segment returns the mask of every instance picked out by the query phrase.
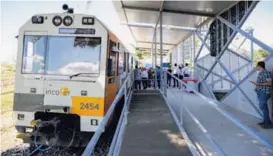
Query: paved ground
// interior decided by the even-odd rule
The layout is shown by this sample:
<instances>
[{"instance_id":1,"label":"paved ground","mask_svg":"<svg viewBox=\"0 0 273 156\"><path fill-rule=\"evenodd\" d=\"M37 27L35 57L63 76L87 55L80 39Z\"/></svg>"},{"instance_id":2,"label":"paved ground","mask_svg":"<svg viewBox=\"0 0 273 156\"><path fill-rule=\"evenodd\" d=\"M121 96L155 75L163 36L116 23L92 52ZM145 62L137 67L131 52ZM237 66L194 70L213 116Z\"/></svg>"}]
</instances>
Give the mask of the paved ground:
<instances>
[{"instance_id":1,"label":"paved ground","mask_svg":"<svg viewBox=\"0 0 273 156\"><path fill-rule=\"evenodd\" d=\"M161 94L153 95L143 94L141 95L133 95L132 102L130 108L130 112L128 115L128 123L126 127L120 152L120 156L179 156L183 155L186 156L191 155L190 151L184 139L180 133L174 120Z\"/></svg>"},{"instance_id":2,"label":"paved ground","mask_svg":"<svg viewBox=\"0 0 273 156\"><path fill-rule=\"evenodd\" d=\"M169 89L168 92L168 100L178 115L180 114L179 109L182 104L187 107L190 112L195 116L219 145L227 155L238 156L272 156L273 154L267 147L251 136L232 122L211 105L200 97L196 95L187 93L183 93L178 91L174 91L175 95L173 95ZM184 128L188 133L189 136L196 145L196 146L200 146L204 150L206 155L219 155L217 154L213 154L215 151L208 140L205 136L200 130L200 129L193 121L185 111L183 111ZM183 99L179 99L180 95L183 95Z\"/></svg>"}]
</instances>

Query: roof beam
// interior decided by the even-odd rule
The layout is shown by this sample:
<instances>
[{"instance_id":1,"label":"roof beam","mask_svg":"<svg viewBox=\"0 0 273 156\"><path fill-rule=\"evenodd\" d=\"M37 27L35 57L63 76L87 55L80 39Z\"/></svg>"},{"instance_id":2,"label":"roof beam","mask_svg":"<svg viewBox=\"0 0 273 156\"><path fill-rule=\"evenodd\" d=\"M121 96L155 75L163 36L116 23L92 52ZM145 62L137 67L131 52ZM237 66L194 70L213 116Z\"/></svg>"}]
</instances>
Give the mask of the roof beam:
<instances>
[{"instance_id":1,"label":"roof beam","mask_svg":"<svg viewBox=\"0 0 273 156\"><path fill-rule=\"evenodd\" d=\"M171 30L186 31L195 31L196 29L197 28L185 27L170 25L162 25L162 28L165 30ZM121 25L126 25L130 27L145 28L155 28L155 25L151 24L141 23L121 23ZM158 28L160 27L158 26L157 26Z\"/></svg>"},{"instance_id":2,"label":"roof beam","mask_svg":"<svg viewBox=\"0 0 273 156\"><path fill-rule=\"evenodd\" d=\"M120 3L122 7L123 12L126 19L126 23L128 24L128 18L126 12L124 8L124 4L123 4L122 0L120 2ZM137 41L135 36L131 28L129 26L129 31L130 29L131 34L133 37L136 43L136 41Z\"/></svg>"},{"instance_id":3,"label":"roof beam","mask_svg":"<svg viewBox=\"0 0 273 156\"><path fill-rule=\"evenodd\" d=\"M199 16L214 17L215 15L210 13L204 12L199 12L201 11L196 12L190 11L177 10L163 9L163 12L166 13L170 13L181 14L190 15Z\"/></svg>"},{"instance_id":4,"label":"roof beam","mask_svg":"<svg viewBox=\"0 0 273 156\"><path fill-rule=\"evenodd\" d=\"M140 47L136 47L140 50L149 50L150 52L151 48ZM170 49L163 49L163 53L165 51L166 52L170 51L168 50ZM161 48L157 49L158 51L159 54L160 49ZM153 51L154 51L154 50L153 49Z\"/></svg>"},{"instance_id":5,"label":"roof beam","mask_svg":"<svg viewBox=\"0 0 273 156\"><path fill-rule=\"evenodd\" d=\"M163 8L162 11L163 13L167 13L182 14L188 15L201 16L211 17L215 17L215 14L205 12L195 11L191 11L175 10L167 9ZM122 5L123 9L136 10L151 11L157 12L160 10L156 8L141 7L127 6Z\"/></svg>"},{"instance_id":6,"label":"roof beam","mask_svg":"<svg viewBox=\"0 0 273 156\"><path fill-rule=\"evenodd\" d=\"M137 43L144 43L151 44L155 44L155 42L143 41L137 41ZM166 45L175 46L177 44L171 43L163 43L161 44ZM156 44L160 44L158 41Z\"/></svg>"}]
</instances>

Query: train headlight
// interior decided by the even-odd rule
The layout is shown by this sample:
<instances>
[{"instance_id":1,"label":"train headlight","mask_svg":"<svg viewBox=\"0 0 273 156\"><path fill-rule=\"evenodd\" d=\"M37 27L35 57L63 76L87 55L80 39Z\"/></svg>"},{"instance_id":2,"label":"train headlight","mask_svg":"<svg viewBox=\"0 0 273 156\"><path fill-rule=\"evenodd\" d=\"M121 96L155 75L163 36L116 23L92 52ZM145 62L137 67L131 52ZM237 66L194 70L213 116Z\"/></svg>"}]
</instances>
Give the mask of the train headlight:
<instances>
[{"instance_id":1,"label":"train headlight","mask_svg":"<svg viewBox=\"0 0 273 156\"><path fill-rule=\"evenodd\" d=\"M62 22L62 18L60 16L56 16L52 19L52 23L56 26L60 26Z\"/></svg>"},{"instance_id":2,"label":"train headlight","mask_svg":"<svg viewBox=\"0 0 273 156\"><path fill-rule=\"evenodd\" d=\"M32 23L35 24L42 24L44 21L44 17L42 16L33 16L32 19Z\"/></svg>"},{"instance_id":3,"label":"train headlight","mask_svg":"<svg viewBox=\"0 0 273 156\"><path fill-rule=\"evenodd\" d=\"M63 23L65 26L70 26L73 22L73 21L72 17L68 16L66 16L65 18L64 16Z\"/></svg>"},{"instance_id":4,"label":"train headlight","mask_svg":"<svg viewBox=\"0 0 273 156\"><path fill-rule=\"evenodd\" d=\"M18 120L24 120L24 116L25 118L24 114L18 114L17 117Z\"/></svg>"},{"instance_id":5,"label":"train headlight","mask_svg":"<svg viewBox=\"0 0 273 156\"><path fill-rule=\"evenodd\" d=\"M93 25L94 23L94 18L92 17L83 17L82 20L82 24L85 25Z\"/></svg>"}]
</instances>

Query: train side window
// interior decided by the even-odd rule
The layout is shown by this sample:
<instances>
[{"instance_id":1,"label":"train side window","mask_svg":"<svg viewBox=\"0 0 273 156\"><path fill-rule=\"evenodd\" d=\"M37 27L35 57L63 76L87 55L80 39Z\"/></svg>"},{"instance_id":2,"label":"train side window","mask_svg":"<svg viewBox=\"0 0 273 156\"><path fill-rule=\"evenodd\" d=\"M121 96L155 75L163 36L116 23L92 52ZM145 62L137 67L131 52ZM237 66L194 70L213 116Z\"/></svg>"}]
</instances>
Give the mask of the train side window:
<instances>
[{"instance_id":1,"label":"train side window","mask_svg":"<svg viewBox=\"0 0 273 156\"><path fill-rule=\"evenodd\" d=\"M124 58L123 62L124 60L123 65L124 69L123 67L123 72L126 72L126 67L127 69L126 64L126 59L127 53L124 53L124 57L123 60Z\"/></svg>"},{"instance_id":2,"label":"train side window","mask_svg":"<svg viewBox=\"0 0 273 156\"><path fill-rule=\"evenodd\" d=\"M129 69L129 53L127 53L126 56L126 65L127 69L126 67L126 72L127 72L131 71Z\"/></svg>"},{"instance_id":3,"label":"train side window","mask_svg":"<svg viewBox=\"0 0 273 156\"><path fill-rule=\"evenodd\" d=\"M114 61L110 58L108 58L108 64L107 62L108 65L107 72L108 70L107 75L108 77L112 76L112 61Z\"/></svg>"},{"instance_id":4,"label":"train side window","mask_svg":"<svg viewBox=\"0 0 273 156\"><path fill-rule=\"evenodd\" d=\"M131 71L133 68L133 61L134 63L133 57L131 57L130 68Z\"/></svg>"},{"instance_id":5,"label":"train side window","mask_svg":"<svg viewBox=\"0 0 273 156\"><path fill-rule=\"evenodd\" d=\"M107 72L108 70L107 75L109 77L115 76L116 69L115 64L116 61L115 56L110 56L108 59L108 67Z\"/></svg>"}]
</instances>

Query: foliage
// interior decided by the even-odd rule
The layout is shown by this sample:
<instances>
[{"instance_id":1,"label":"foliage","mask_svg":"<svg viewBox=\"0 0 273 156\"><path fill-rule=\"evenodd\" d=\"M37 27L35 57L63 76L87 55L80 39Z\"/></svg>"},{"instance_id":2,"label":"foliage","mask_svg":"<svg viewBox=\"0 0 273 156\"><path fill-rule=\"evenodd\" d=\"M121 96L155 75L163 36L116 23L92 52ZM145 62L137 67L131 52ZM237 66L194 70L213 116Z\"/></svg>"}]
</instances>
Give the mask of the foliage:
<instances>
[{"instance_id":1,"label":"foliage","mask_svg":"<svg viewBox=\"0 0 273 156\"><path fill-rule=\"evenodd\" d=\"M13 95L15 94L11 93L9 94L1 95L1 112L3 112L7 111L12 110L13 104Z\"/></svg>"},{"instance_id":2,"label":"foliage","mask_svg":"<svg viewBox=\"0 0 273 156\"><path fill-rule=\"evenodd\" d=\"M253 57L254 61L254 65L258 64L257 63L257 62L262 61L269 55L269 53L263 49L259 49L255 51L254 52L254 57L253 55L254 59Z\"/></svg>"},{"instance_id":3,"label":"foliage","mask_svg":"<svg viewBox=\"0 0 273 156\"><path fill-rule=\"evenodd\" d=\"M137 55L138 59L142 60L140 59L143 59L143 54L144 53L140 52L140 50L136 49L136 57Z\"/></svg>"},{"instance_id":4,"label":"foliage","mask_svg":"<svg viewBox=\"0 0 273 156\"><path fill-rule=\"evenodd\" d=\"M15 65L11 64L3 63L1 63L1 73L6 72L4 71L14 72L15 70Z\"/></svg>"},{"instance_id":5,"label":"foliage","mask_svg":"<svg viewBox=\"0 0 273 156\"><path fill-rule=\"evenodd\" d=\"M11 65L7 67L9 68L6 70L13 72L15 72L15 66Z\"/></svg>"}]
</instances>

